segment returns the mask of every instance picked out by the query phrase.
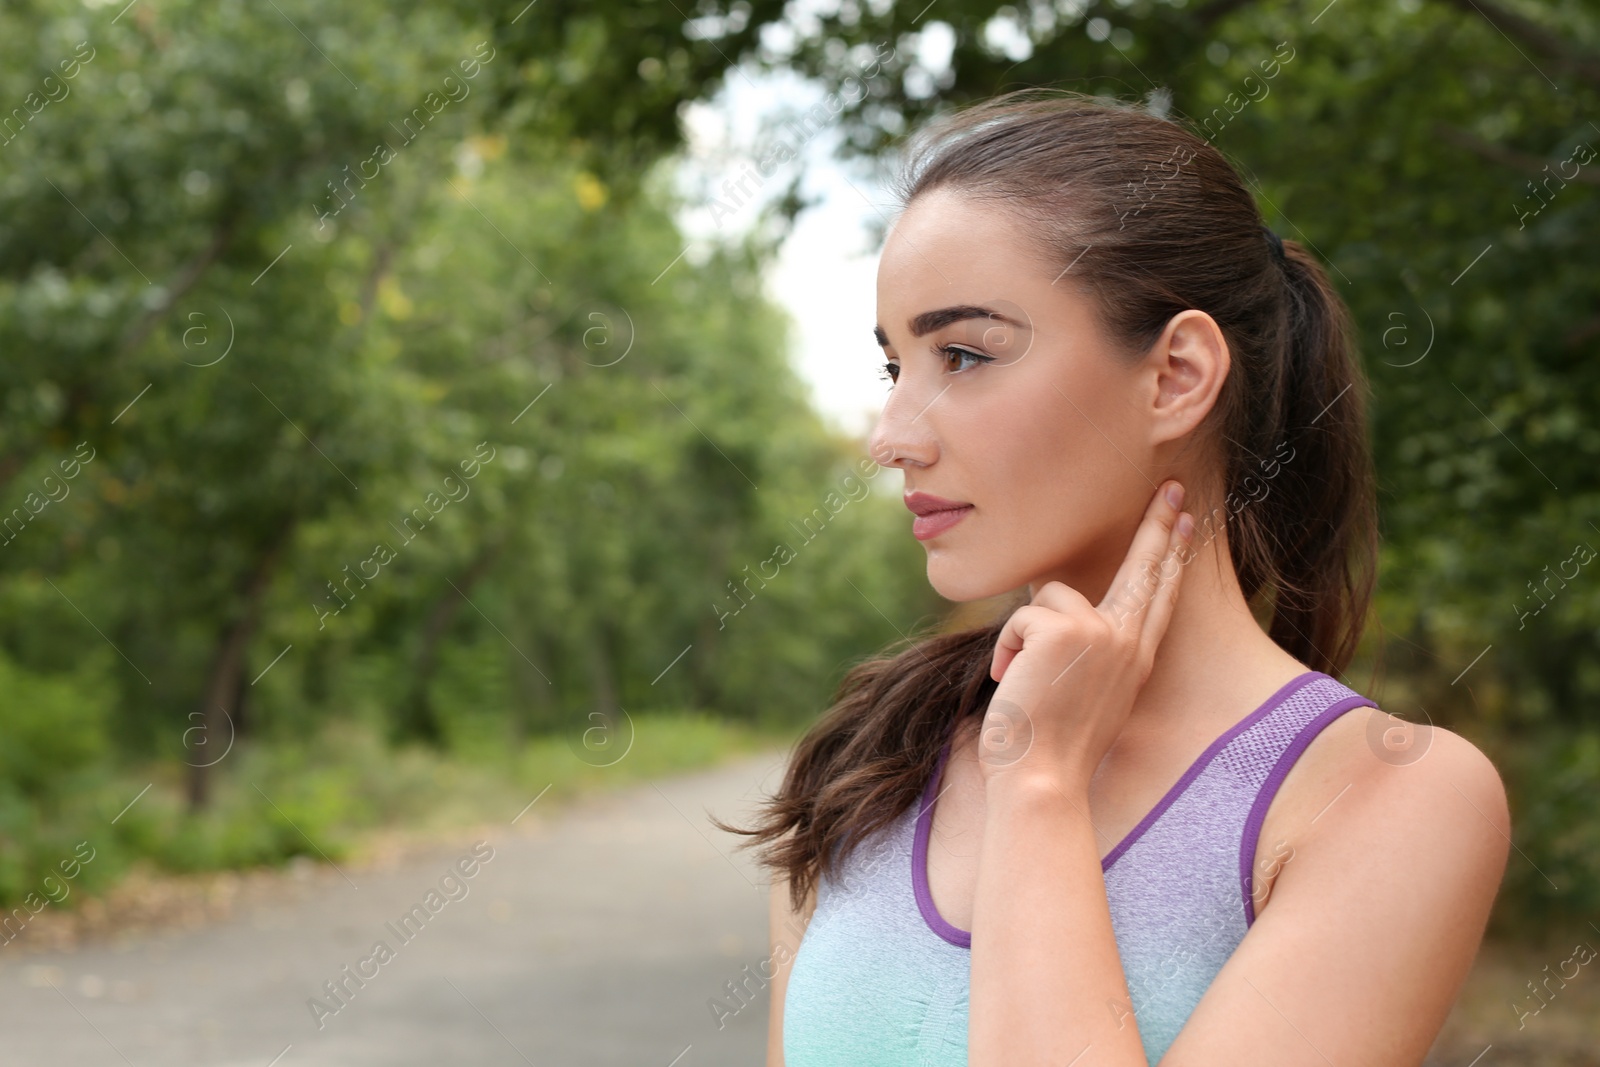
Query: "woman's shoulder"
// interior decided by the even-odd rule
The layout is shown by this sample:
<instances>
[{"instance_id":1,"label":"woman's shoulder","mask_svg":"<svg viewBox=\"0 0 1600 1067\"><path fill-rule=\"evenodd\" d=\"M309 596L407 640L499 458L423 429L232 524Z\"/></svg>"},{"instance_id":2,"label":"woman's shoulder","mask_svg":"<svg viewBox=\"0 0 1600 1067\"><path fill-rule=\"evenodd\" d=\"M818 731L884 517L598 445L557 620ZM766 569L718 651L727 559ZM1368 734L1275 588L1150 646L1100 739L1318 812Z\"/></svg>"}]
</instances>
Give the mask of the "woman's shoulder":
<instances>
[{"instance_id":1,"label":"woman's shoulder","mask_svg":"<svg viewBox=\"0 0 1600 1067\"><path fill-rule=\"evenodd\" d=\"M1499 889L1510 847L1510 813L1499 771L1479 747L1450 729L1406 721L1368 704L1341 714L1318 733L1291 768L1266 814L1256 856L1271 842L1273 861L1262 871L1260 913L1286 895L1300 899L1293 909L1319 910L1405 892L1417 904L1463 913L1486 908Z\"/></svg>"},{"instance_id":2,"label":"woman's shoulder","mask_svg":"<svg viewBox=\"0 0 1600 1067\"><path fill-rule=\"evenodd\" d=\"M1510 819L1505 786L1491 758L1469 739L1447 728L1403 718L1375 705L1351 708L1324 726L1308 744L1282 783L1283 817L1278 820L1288 841L1310 842L1317 834L1343 833L1372 837L1384 821L1416 825L1417 831L1510 840ZM1332 817L1342 806L1350 815Z\"/></svg>"}]
</instances>

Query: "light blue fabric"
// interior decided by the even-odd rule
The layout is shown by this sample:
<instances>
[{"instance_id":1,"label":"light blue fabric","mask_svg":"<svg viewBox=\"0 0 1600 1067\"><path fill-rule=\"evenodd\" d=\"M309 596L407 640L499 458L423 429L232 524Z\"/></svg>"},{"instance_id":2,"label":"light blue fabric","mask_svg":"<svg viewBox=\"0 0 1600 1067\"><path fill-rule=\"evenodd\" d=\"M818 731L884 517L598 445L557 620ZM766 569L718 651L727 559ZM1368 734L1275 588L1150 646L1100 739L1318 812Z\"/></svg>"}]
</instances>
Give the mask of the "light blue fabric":
<instances>
[{"instance_id":1,"label":"light blue fabric","mask_svg":"<svg viewBox=\"0 0 1600 1067\"><path fill-rule=\"evenodd\" d=\"M1289 683L1211 744L1144 819L1102 862L1113 927L1130 992L1132 1012L1105 1009L1138 1027L1149 1064L1157 1063L1253 922L1250 876L1264 813L1291 766L1320 729L1347 711L1374 703L1321 672L1306 672ZM931 806L947 749L917 803L850 853L837 876L820 881L816 908L791 968L783 1011L784 1067L942 1067L966 1064L971 938L939 917L926 888L926 852Z\"/></svg>"}]
</instances>

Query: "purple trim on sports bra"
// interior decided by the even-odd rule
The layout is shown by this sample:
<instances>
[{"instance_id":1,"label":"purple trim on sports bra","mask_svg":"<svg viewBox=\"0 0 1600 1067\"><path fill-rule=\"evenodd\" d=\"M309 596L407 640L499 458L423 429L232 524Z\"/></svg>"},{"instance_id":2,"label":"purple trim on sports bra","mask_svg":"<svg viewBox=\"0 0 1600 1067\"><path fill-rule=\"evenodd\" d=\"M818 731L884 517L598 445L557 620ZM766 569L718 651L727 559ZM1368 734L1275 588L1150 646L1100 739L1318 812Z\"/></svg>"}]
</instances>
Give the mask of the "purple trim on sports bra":
<instances>
[{"instance_id":1,"label":"purple trim on sports bra","mask_svg":"<svg viewBox=\"0 0 1600 1067\"><path fill-rule=\"evenodd\" d=\"M942 775L942 770L949 752L948 740L941 749L934 771L924 789L916 822L912 852L912 876L914 893L919 910L925 922L932 931L947 942L958 947L970 948L970 932L961 930L944 920L933 903L926 874L926 861L927 845L931 830L931 812L934 799L934 790Z\"/></svg>"},{"instance_id":2,"label":"purple trim on sports bra","mask_svg":"<svg viewBox=\"0 0 1600 1067\"><path fill-rule=\"evenodd\" d=\"M1307 671L1285 683L1261 705L1214 740L1191 764L1180 778L1144 817L1102 861L1102 872L1108 871L1116 862L1182 794L1191 783L1229 742L1274 710L1296 690L1315 679L1331 677L1319 671ZM971 933L953 926L940 915L932 899L926 872L926 859L935 795L949 751L950 743L946 740L920 801L912 849L912 874L914 894L920 912L927 926L945 941L955 946L970 949Z\"/></svg>"},{"instance_id":3,"label":"purple trim on sports bra","mask_svg":"<svg viewBox=\"0 0 1600 1067\"><path fill-rule=\"evenodd\" d=\"M1375 703L1364 696L1357 695L1338 700L1306 724L1291 741L1276 763L1254 799L1241 836L1240 859L1241 888L1247 927L1253 924L1256 918L1253 902L1253 877L1255 853L1259 843L1259 836L1269 806L1298 758L1325 726L1348 711L1364 706L1377 707Z\"/></svg>"}]
</instances>

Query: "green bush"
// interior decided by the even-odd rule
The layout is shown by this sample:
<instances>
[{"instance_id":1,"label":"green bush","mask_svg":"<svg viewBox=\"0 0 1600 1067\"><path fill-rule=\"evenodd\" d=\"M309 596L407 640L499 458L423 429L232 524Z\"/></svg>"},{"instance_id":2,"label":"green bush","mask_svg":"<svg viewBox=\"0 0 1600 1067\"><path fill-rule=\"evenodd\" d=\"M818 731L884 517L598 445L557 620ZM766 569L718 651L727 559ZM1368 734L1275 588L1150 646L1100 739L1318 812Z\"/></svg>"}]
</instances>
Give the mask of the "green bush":
<instances>
[{"instance_id":1,"label":"green bush","mask_svg":"<svg viewBox=\"0 0 1600 1067\"><path fill-rule=\"evenodd\" d=\"M107 752L106 728L112 708L114 689L105 679L107 650L99 650L84 657L81 668L69 676L40 674L24 669L0 652L0 780L0 789L8 785L27 797L40 798L61 792L84 770L95 765Z\"/></svg>"}]
</instances>

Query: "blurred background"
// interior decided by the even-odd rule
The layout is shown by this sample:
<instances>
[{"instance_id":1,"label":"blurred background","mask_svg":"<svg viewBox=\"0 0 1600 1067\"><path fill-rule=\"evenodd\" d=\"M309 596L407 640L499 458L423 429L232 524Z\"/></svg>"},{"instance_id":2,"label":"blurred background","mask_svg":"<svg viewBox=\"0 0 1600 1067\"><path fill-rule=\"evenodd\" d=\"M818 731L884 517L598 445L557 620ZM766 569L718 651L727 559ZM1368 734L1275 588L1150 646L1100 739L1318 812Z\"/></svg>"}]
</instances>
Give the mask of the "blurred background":
<instances>
[{"instance_id":1,"label":"blurred background","mask_svg":"<svg viewBox=\"0 0 1600 1067\"><path fill-rule=\"evenodd\" d=\"M0 1063L90 1064L759 1063L765 1041L766 880L705 815L745 818L850 665L903 636L972 620L929 589L893 471L879 478L864 441L883 394L872 326L875 255L893 208L885 189L901 136L942 109L1022 86L1060 86L1133 100L1199 128L1246 175L1271 226L1316 250L1357 317L1372 388L1384 557L1366 645L1345 681L1403 719L1447 725L1492 755L1512 795L1514 846L1488 940L1430 1063L1600 1064L1600 979L1572 959L1600 944L1599 581L1587 565L1600 542L1600 250L1596 246L1600 13L1577 0L1032 0L699 0L441 0L407 5L299 0L23 0L0 8L0 996Z\"/></svg>"}]
</instances>

